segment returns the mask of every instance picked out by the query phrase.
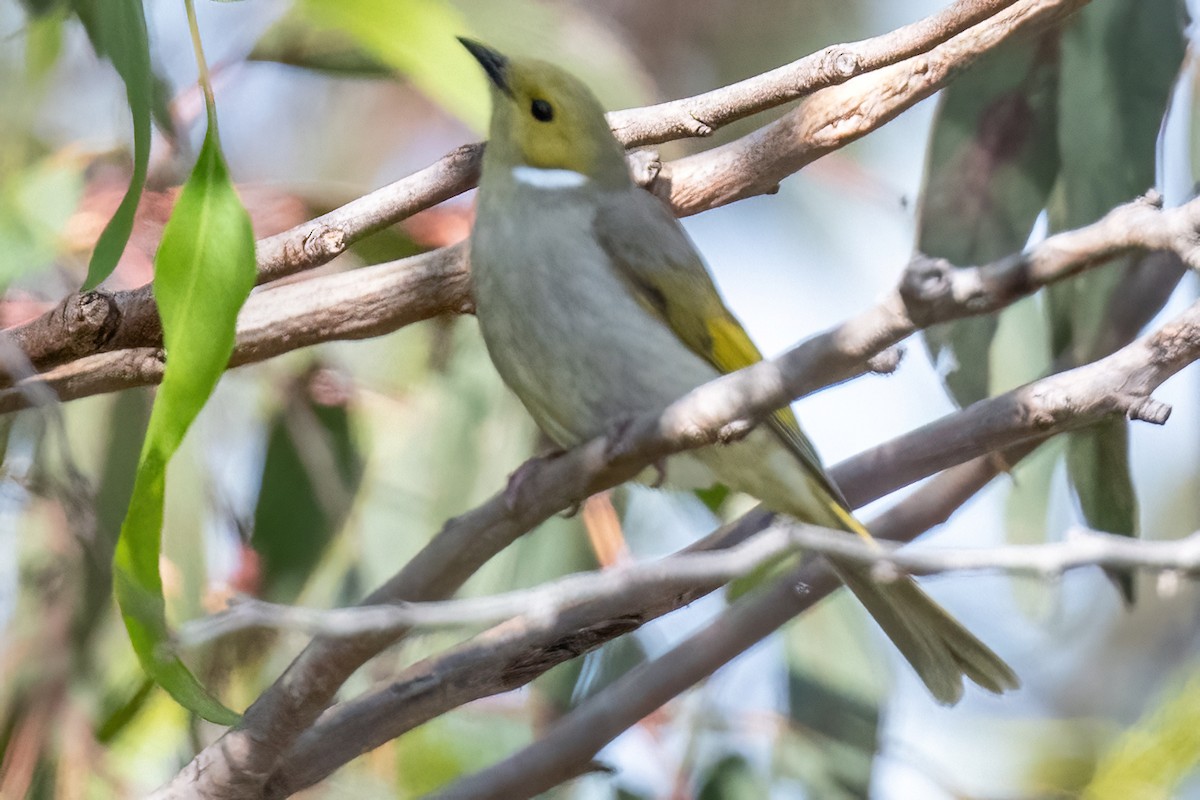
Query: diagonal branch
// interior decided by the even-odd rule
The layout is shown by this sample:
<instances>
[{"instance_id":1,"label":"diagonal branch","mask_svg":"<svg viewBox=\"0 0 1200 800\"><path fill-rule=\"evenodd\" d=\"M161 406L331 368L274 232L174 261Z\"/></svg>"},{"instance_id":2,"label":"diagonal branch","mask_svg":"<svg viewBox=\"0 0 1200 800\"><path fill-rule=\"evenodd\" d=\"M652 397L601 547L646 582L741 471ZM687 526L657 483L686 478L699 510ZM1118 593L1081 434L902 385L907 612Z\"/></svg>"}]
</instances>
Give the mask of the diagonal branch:
<instances>
[{"instance_id":1,"label":"diagonal branch","mask_svg":"<svg viewBox=\"0 0 1200 800\"><path fill-rule=\"evenodd\" d=\"M503 495L452 521L405 568L365 601L371 603L436 599L449 596L488 559L549 516L594 493L634 477L644 466L678 450L717 440L730 425L761 416L799 396L861 373L867 360L913 333L921 325L993 307L979 286L1009 293L1009 301L1035 290L1041 283L1075 273L1139 234L1155 246L1189 247L1183 234L1170 239L1159 228L1200 213L1200 202L1163 212L1152 202L1136 201L1119 208L1091 227L1049 238L1027 254L976 270L947 271L940 280L913 279L908 272L899 287L878 306L772 360L702 387L661 413L636 418L615 441L596 440L556 459L524 468L519 501L512 512ZM372 635L348 641L315 640L247 712L243 725L197 757L179 778L184 785L202 771L213 786L235 786L247 775L249 787L319 715L348 676L397 637ZM853 482L840 481L856 505L866 501ZM925 462L932 472L941 467L935 458ZM926 275L925 261L918 261L917 275Z\"/></svg>"},{"instance_id":2,"label":"diagonal branch","mask_svg":"<svg viewBox=\"0 0 1200 800\"><path fill-rule=\"evenodd\" d=\"M1045 30L1087 4L1088 0L1022 0L998 12L984 23L966 29L919 56L880 69L858 79L819 92L777 120L733 142L668 164L651 188L670 203L677 216L685 216L756 195L776 192L780 178L790 175L812 162L870 133L948 84L985 54L1010 37Z\"/></svg>"},{"instance_id":3,"label":"diagonal branch","mask_svg":"<svg viewBox=\"0 0 1200 800\"><path fill-rule=\"evenodd\" d=\"M586 602L551 620L529 614L507 622L451 650L408 668L396 681L328 711L312 729L303 734L273 780L270 796L281 796L312 784L346 761L450 709L475 699L522 685L549 668L693 599L697 593L673 591L660 595L625 596L604 608L605 616L585 613ZM1113 414L1144 408L1151 392L1186 365L1200 359L1200 306L1199 302L1164 327L1100 361L1037 381L998 397L985 400L863 454L831 471L855 506L938 471L1003 448L1095 422ZM957 443L952 450L935 458L928 455L944 438ZM868 476L885 476L865 494L860 476L865 472ZM995 466L987 463L973 467L973 474L995 475ZM784 591L794 594L794 582L786 584ZM677 403L686 404L697 392Z\"/></svg>"},{"instance_id":4,"label":"diagonal branch","mask_svg":"<svg viewBox=\"0 0 1200 800\"><path fill-rule=\"evenodd\" d=\"M530 797L589 771L593 757L617 735L694 683L698 682L824 598L841 584L820 561L808 560L792 572L727 610L722 616L657 659L637 666L575 708L532 744L495 765L456 782L434 796L442 800L515 800ZM964 502L997 474L989 458L980 458L944 472L869 525L879 538L908 542L945 517L956 507L953 501ZM290 789L299 784L286 767L294 767L301 776L305 771L289 759L274 780ZM287 791L268 796L282 797Z\"/></svg>"},{"instance_id":5,"label":"diagonal branch","mask_svg":"<svg viewBox=\"0 0 1200 800\"><path fill-rule=\"evenodd\" d=\"M690 98L671 101L644 108L612 112L607 116L615 135L628 147L650 145L687 137L708 136L721 127L746 117L803 97L816 91L925 53L950 38L1015 4L1018 0L967 0L954 3L936 14L883 35L853 43L832 45L792 63L737 83Z\"/></svg>"},{"instance_id":6,"label":"diagonal branch","mask_svg":"<svg viewBox=\"0 0 1200 800\"><path fill-rule=\"evenodd\" d=\"M814 602L795 603L796 592L784 592L783 598L763 597L760 604L741 613L730 612L717 620L701 634L702 644L687 640L638 673L624 676L561 720L553 738L546 737L508 759L451 787L445 797L458 797L475 789L476 796L487 796L488 787L521 797L530 768L563 781L585 771L596 753L622 731L748 648L765 635L755 624L763 621L768 633ZM870 524L878 538L904 541L945 520L1003 470L1009 469L1046 440L1044 436L1008 448L1001 454L980 458L944 472ZM1127 269L1115 289L1104 327L1109 335L1100 346L1110 352L1129 341L1159 311L1184 273L1182 263L1171 254L1153 253ZM778 590L808 579L802 569L777 585Z\"/></svg>"}]
</instances>

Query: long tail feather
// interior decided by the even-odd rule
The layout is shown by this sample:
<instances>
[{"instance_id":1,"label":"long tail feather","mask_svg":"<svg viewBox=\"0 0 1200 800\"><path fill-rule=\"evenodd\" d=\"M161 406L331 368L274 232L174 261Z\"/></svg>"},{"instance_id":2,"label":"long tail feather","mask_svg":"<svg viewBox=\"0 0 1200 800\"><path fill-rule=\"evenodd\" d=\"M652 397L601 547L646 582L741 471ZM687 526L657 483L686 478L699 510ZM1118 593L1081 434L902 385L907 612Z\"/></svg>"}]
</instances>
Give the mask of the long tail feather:
<instances>
[{"instance_id":1,"label":"long tail feather","mask_svg":"<svg viewBox=\"0 0 1200 800\"><path fill-rule=\"evenodd\" d=\"M953 705L962 697L963 676L996 695L1017 688L1020 680L1005 662L929 596L910 577L885 583L876 581L867 569L857 564L831 559L835 570L913 667L936 699L942 704ZM847 530L873 542L869 532L847 511L835 504L835 515Z\"/></svg>"}]
</instances>

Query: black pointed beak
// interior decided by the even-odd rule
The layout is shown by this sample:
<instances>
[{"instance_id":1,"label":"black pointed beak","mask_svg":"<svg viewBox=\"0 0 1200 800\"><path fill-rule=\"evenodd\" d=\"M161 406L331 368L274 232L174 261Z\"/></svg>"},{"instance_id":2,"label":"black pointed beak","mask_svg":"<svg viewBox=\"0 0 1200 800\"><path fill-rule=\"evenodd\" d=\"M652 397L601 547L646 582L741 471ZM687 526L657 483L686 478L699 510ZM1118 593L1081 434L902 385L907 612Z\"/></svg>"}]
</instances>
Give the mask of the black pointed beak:
<instances>
[{"instance_id":1,"label":"black pointed beak","mask_svg":"<svg viewBox=\"0 0 1200 800\"><path fill-rule=\"evenodd\" d=\"M480 64L489 78L500 91L511 97L512 92L508 82L508 59L499 53L476 41L463 37L457 37L459 42L465 47Z\"/></svg>"}]
</instances>

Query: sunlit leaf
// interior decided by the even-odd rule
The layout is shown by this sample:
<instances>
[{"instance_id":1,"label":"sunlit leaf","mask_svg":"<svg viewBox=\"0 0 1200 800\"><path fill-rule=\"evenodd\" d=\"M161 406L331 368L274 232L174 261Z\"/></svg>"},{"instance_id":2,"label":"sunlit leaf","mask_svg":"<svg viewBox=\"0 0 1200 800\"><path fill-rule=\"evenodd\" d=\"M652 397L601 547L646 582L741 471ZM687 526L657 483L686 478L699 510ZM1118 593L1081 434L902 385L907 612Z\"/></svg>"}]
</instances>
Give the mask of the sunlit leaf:
<instances>
[{"instance_id":1,"label":"sunlit leaf","mask_svg":"<svg viewBox=\"0 0 1200 800\"><path fill-rule=\"evenodd\" d=\"M58 253L61 233L78 204L83 190L82 165L71 159L52 156L37 162L6 178L0 186L0 288L19 277L50 265Z\"/></svg>"},{"instance_id":2,"label":"sunlit leaf","mask_svg":"<svg viewBox=\"0 0 1200 800\"><path fill-rule=\"evenodd\" d=\"M1124 800L1131 797L1140 800L1169 800L1180 796L1180 784L1200 766L1200 728L1194 723L1200 713L1200 675L1194 665L1189 665L1184 683L1173 687L1162 696L1160 703L1120 737L1099 761L1094 777L1081 794L1085 800Z\"/></svg>"},{"instance_id":3,"label":"sunlit leaf","mask_svg":"<svg viewBox=\"0 0 1200 800\"><path fill-rule=\"evenodd\" d=\"M410 79L414 85L479 131L484 131L487 116L486 93L482 90L483 78L476 64L454 37L470 32L465 19L445 0L302 0L301 7L308 18L319 25L341 31L351 36L369 53Z\"/></svg>"},{"instance_id":4,"label":"sunlit leaf","mask_svg":"<svg viewBox=\"0 0 1200 800\"><path fill-rule=\"evenodd\" d=\"M367 53L351 35L341 31L323 29L312 24L294 6L259 38L247 60L273 62L331 73L364 77L391 75L392 69L379 58Z\"/></svg>"},{"instance_id":5,"label":"sunlit leaf","mask_svg":"<svg viewBox=\"0 0 1200 800\"><path fill-rule=\"evenodd\" d=\"M127 191L113 216L101 234L93 251L83 289L89 291L110 275L120 259L132 229L134 217L146 179L150 149L153 85L147 29L141 0L74 0L73 6L86 29L97 54L109 59L124 81L133 124L134 141L133 156L133 174Z\"/></svg>"},{"instance_id":6,"label":"sunlit leaf","mask_svg":"<svg viewBox=\"0 0 1200 800\"><path fill-rule=\"evenodd\" d=\"M933 130L922 197L917 250L963 267L986 263L1023 248L1036 219L1044 207L1058 168L1055 132L1059 62L1058 31L1051 31L1036 39L1022 39L998 48L945 90ZM989 396L989 356L997 324L996 316L983 316L932 327L925 332L925 341L953 398L963 406Z\"/></svg>"},{"instance_id":7,"label":"sunlit leaf","mask_svg":"<svg viewBox=\"0 0 1200 800\"><path fill-rule=\"evenodd\" d=\"M1076 15L1064 34L1059 136L1061 172L1049 210L1051 230L1070 229L1095 221L1112 207L1150 189L1155 183L1157 138L1184 52L1184 9L1179 0L1105 0L1091 4ZM1072 434L1068 444L1068 475L1089 525L1114 533L1135 534L1137 517L1136 500L1129 472L1124 422L1113 422L1090 432ZM1047 297L1054 354L1069 353L1087 359L1121 272L1112 265L1051 288Z\"/></svg>"},{"instance_id":8,"label":"sunlit leaf","mask_svg":"<svg viewBox=\"0 0 1200 800\"><path fill-rule=\"evenodd\" d=\"M57 61L62 48L63 36L63 24L66 17L61 8L52 8L49 12L31 18L26 26L25 37L25 68L30 79L35 82L42 81Z\"/></svg>"},{"instance_id":9,"label":"sunlit leaf","mask_svg":"<svg viewBox=\"0 0 1200 800\"><path fill-rule=\"evenodd\" d=\"M210 107L207 133L194 169L166 226L156 258L154 291L163 325L167 365L152 412L131 501L114 558L114 586L130 637L144 669L180 703L211 721L232 725L238 717L210 696L177 657L162 652L168 634L159 568L166 466L226 367L233 346L236 316L255 281L254 241L250 221L235 192L220 151L214 111Z\"/></svg>"}]
</instances>

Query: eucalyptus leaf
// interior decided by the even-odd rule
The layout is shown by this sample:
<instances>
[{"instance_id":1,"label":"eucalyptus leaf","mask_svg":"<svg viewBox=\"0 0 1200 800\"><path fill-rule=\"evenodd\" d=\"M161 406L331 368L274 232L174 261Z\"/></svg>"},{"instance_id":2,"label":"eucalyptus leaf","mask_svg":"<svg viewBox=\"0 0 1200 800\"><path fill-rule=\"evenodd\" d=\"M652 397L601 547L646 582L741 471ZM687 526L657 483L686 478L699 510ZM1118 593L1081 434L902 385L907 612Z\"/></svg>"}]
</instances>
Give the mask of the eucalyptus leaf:
<instances>
[{"instance_id":1,"label":"eucalyptus leaf","mask_svg":"<svg viewBox=\"0 0 1200 800\"><path fill-rule=\"evenodd\" d=\"M292 400L271 420L251 543L261 558L262 596L277 602L293 602L346 519L363 473L363 459L354 440L349 410L342 404L328 405L315 402L308 386L300 385L292 393Z\"/></svg>"},{"instance_id":2,"label":"eucalyptus leaf","mask_svg":"<svg viewBox=\"0 0 1200 800\"><path fill-rule=\"evenodd\" d=\"M93 251L83 289L87 291L93 289L113 272L127 244L146 179L149 160L154 79L151 68L148 36L142 0L74 0L73 7L82 22L98 55L109 59L125 83L127 98L132 118L134 139L133 168L130 184L117 210L102 232Z\"/></svg>"},{"instance_id":3,"label":"eucalyptus leaf","mask_svg":"<svg viewBox=\"0 0 1200 800\"><path fill-rule=\"evenodd\" d=\"M918 225L917 250L964 267L988 262L1022 249L1053 185L1058 166L1055 132L1059 70L1059 31L1050 31L1035 39L1022 39L1000 46L945 90L935 120L923 188ZM990 352L998 323L995 315L955 321L928 329L923 337L950 393L961 406L989 396Z\"/></svg>"},{"instance_id":4,"label":"eucalyptus leaf","mask_svg":"<svg viewBox=\"0 0 1200 800\"><path fill-rule=\"evenodd\" d=\"M392 68L379 58L365 51L352 36L342 31L323 29L315 25L294 6L258 39L247 60L279 63L322 72L359 77L381 77L392 74Z\"/></svg>"},{"instance_id":5,"label":"eucalyptus leaf","mask_svg":"<svg viewBox=\"0 0 1200 800\"><path fill-rule=\"evenodd\" d=\"M151 415L131 499L114 557L114 588L130 638L143 668L181 704L210 721L231 725L239 718L207 693L177 657L164 651L169 636L159 567L167 465L225 369L233 347L237 314L257 278L250 218L238 199L221 154L214 110L209 108L207 133L196 164L166 225L155 261L154 293L162 322L167 364Z\"/></svg>"},{"instance_id":6,"label":"eucalyptus leaf","mask_svg":"<svg viewBox=\"0 0 1200 800\"><path fill-rule=\"evenodd\" d=\"M1067 466L1085 518L1093 526L1105 531L1132 535L1137 529L1137 503L1129 462L1128 424L1124 418L1112 418L1072 434L1067 441ZM1133 601L1133 573L1108 571L1108 575L1114 582L1127 602Z\"/></svg>"},{"instance_id":7,"label":"eucalyptus leaf","mask_svg":"<svg viewBox=\"0 0 1200 800\"><path fill-rule=\"evenodd\" d=\"M1097 0L1075 16L1064 32L1059 110L1060 174L1048 212L1052 232L1074 228L1094 221L1116 205L1154 187L1158 136L1184 54L1185 9L1179 0ZM1109 532L1134 535L1137 527L1137 506L1128 463L1126 422L1117 419L1089 431L1071 434L1067 458L1069 480L1089 525ZM1054 355L1072 354L1083 360L1093 352L1113 289L1122 273L1114 264L1050 288L1046 297Z\"/></svg>"},{"instance_id":8,"label":"eucalyptus leaf","mask_svg":"<svg viewBox=\"0 0 1200 800\"><path fill-rule=\"evenodd\" d=\"M333 3L322 0L301 0L300 8L307 19L320 26L339 31L350 36L364 51L410 79L414 85L448 110L482 132L486 126L487 110L485 103L486 94L479 88L483 79L476 64L454 38L469 31L466 21L446 0L339 0Z\"/></svg>"}]
</instances>

